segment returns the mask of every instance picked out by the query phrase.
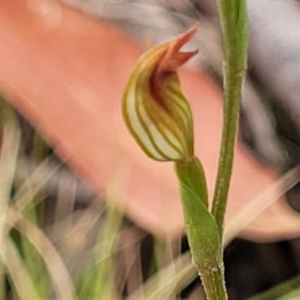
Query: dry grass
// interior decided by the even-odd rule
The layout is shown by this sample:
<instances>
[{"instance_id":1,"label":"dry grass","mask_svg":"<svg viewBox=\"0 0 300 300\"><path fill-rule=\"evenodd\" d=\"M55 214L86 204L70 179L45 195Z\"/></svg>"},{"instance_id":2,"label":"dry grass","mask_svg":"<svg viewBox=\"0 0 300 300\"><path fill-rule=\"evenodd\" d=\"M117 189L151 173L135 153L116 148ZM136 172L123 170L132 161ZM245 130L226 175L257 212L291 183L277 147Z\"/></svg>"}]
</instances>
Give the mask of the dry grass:
<instances>
[{"instance_id":1,"label":"dry grass","mask_svg":"<svg viewBox=\"0 0 300 300\"><path fill-rule=\"evenodd\" d=\"M122 188L127 188L122 175L114 181L108 189L106 206L96 197L83 209L76 208L76 182L65 176L61 176L57 186L56 199L46 205L49 190L48 183L62 172L61 165L53 156L46 155L34 159L41 142L35 144L30 153L25 153L25 142L16 114L3 100L1 106L0 200L0 299L23 300L43 300L48 299L77 300L125 299L131 300L146 299L180 299L180 292L198 276L191 262L189 253L181 254L180 241L165 241L155 238L149 255L144 255L142 249L146 234L125 218L120 210L114 207L114 200L122 194ZM272 203L272 199L267 202L255 199L227 228L225 244L231 239L259 213ZM298 169L289 173L277 183L286 190L298 181ZM204 299L201 289L197 289L188 299ZM145 268L145 258L149 267ZM261 197L267 198L268 192Z\"/></svg>"}]
</instances>

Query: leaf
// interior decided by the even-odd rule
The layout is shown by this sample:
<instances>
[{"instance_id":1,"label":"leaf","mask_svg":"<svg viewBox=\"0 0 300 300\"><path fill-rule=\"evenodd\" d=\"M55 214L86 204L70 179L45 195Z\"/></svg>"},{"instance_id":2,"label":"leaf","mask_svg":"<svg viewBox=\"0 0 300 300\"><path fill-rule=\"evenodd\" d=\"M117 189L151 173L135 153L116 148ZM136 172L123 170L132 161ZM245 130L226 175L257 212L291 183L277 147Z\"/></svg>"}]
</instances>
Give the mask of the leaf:
<instances>
[{"instance_id":1,"label":"leaf","mask_svg":"<svg viewBox=\"0 0 300 300\"><path fill-rule=\"evenodd\" d=\"M222 260L222 245L218 231L217 225L215 219L209 211L207 205L207 191L205 179L201 165L198 159L195 158L188 162L179 161L175 163L175 169L179 181L181 198L185 222L185 227L192 255L194 263L197 267L203 277L202 269L205 273L210 269L217 268ZM202 184L200 185L195 185L195 178Z\"/></svg>"},{"instance_id":2,"label":"leaf","mask_svg":"<svg viewBox=\"0 0 300 300\"><path fill-rule=\"evenodd\" d=\"M126 129L121 117L120 109L122 92L130 72L142 50L111 25L52 1L37 1L34 7L27 6L30 1L0 1L0 89L17 109L38 129L61 157L100 193L114 180L118 178L122 195L119 199L119 205L124 206L127 214L142 227L156 234L174 237L183 232L183 219L176 180L172 164L150 161L134 142ZM218 151L221 129L222 107L221 92L207 75L202 72L187 70L182 70L180 77L186 96L190 100L195 121L195 154L200 157L208 179L208 189L211 194L216 173ZM277 173L262 166L250 155L242 145L238 145L234 168L227 219L232 219L250 200L258 195L278 178ZM256 218L244 231L250 239L273 240L299 235L300 218L279 199L271 205L269 209ZM277 189L268 197L278 197Z\"/></svg>"}]
</instances>

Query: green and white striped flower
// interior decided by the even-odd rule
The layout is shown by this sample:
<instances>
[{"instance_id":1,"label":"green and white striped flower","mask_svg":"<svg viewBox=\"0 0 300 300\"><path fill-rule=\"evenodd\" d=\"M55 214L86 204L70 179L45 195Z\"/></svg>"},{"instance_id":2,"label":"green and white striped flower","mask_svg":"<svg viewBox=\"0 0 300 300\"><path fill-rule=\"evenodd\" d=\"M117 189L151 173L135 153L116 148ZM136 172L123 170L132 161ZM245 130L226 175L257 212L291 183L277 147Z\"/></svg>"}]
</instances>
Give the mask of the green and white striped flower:
<instances>
[{"instance_id":1,"label":"green and white striped flower","mask_svg":"<svg viewBox=\"0 0 300 300\"><path fill-rule=\"evenodd\" d=\"M182 92L179 79L177 75L177 69L198 52L197 50L186 52L180 52L180 48L192 37L196 30L196 26L190 29L190 30L170 41L152 48L142 55L138 61L127 83L123 97L123 116L130 131L138 143L149 157L161 161L169 161L188 160L193 157L193 125L191 111L188 103Z\"/></svg>"}]
</instances>

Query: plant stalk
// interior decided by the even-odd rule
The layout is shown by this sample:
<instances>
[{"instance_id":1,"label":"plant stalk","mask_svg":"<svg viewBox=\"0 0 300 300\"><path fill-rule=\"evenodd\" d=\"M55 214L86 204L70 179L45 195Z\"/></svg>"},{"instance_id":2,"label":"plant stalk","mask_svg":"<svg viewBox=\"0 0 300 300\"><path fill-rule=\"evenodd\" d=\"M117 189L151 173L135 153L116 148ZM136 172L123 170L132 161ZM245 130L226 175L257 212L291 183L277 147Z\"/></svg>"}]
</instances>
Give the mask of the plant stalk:
<instances>
[{"instance_id":1,"label":"plant stalk","mask_svg":"<svg viewBox=\"0 0 300 300\"><path fill-rule=\"evenodd\" d=\"M224 105L223 128L218 170L212 208L212 213L215 218L218 228L221 243L222 241L224 216L226 211L227 201L232 171L234 153L240 106L241 92L246 68L247 50L247 17L245 0L217 0L221 26L223 33L223 42L225 59L224 68Z\"/></svg>"},{"instance_id":2,"label":"plant stalk","mask_svg":"<svg viewBox=\"0 0 300 300\"><path fill-rule=\"evenodd\" d=\"M226 211L227 201L231 177L232 171L236 136L238 123L240 104L240 90L236 87L240 87L242 82L242 77L238 78L230 68L226 68L225 75L227 79L224 98L225 98L223 129L220 153L219 160L219 164L212 209L212 213L216 220L218 227L220 238L222 241L224 216Z\"/></svg>"},{"instance_id":3,"label":"plant stalk","mask_svg":"<svg viewBox=\"0 0 300 300\"><path fill-rule=\"evenodd\" d=\"M184 215L186 231L194 264L195 265L202 280L208 300L228 300L225 286L223 262L222 259L222 248L219 237L217 225L214 218L208 209L206 181L205 176L200 161L195 157L190 161L176 162L176 171L180 184L181 197Z\"/></svg>"},{"instance_id":4,"label":"plant stalk","mask_svg":"<svg viewBox=\"0 0 300 300\"><path fill-rule=\"evenodd\" d=\"M225 287L224 274L224 270L223 263L221 263L216 269L210 270L202 269L201 272L200 277L201 277L204 288L206 294L207 300L226 300L228 299L227 292Z\"/></svg>"}]
</instances>

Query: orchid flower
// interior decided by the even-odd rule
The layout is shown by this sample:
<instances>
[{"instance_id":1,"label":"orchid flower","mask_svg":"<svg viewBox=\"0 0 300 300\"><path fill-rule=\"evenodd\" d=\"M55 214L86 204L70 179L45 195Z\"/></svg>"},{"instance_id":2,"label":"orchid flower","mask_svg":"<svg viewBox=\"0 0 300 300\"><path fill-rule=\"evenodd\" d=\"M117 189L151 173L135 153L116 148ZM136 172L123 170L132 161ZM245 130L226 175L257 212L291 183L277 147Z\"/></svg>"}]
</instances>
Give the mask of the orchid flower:
<instances>
[{"instance_id":1,"label":"orchid flower","mask_svg":"<svg viewBox=\"0 0 300 300\"><path fill-rule=\"evenodd\" d=\"M165 43L156 46L148 50L141 56L136 65L128 80L123 97L123 115L130 132L147 155L153 159L160 161L187 161L193 158L193 126L191 110L187 101L183 94L177 72L178 68L199 52L197 50L181 52L180 48L191 39L197 29L195 25L188 31Z\"/></svg>"},{"instance_id":2,"label":"orchid flower","mask_svg":"<svg viewBox=\"0 0 300 300\"><path fill-rule=\"evenodd\" d=\"M127 125L133 136L148 156L158 161L174 161L176 174L179 181L180 192L184 216L186 232L189 243L193 261L201 277L205 292L208 300L228 300L224 277L224 271L222 247L224 222L233 163L235 143L239 112L242 84L244 79L247 59L247 8L245 0L217 0L223 37L224 55L224 115L221 146L214 196L211 210L209 206L206 177L200 161L194 154L193 127L192 114L188 103L182 91L177 73L178 68L199 52L196 50L184 52L180 51L181 47L193 37L197 28L195 27L167 42L154 47L145 52L138 61L128 80L123 97L123 115Z\"/></svg>"}]
</instances>

